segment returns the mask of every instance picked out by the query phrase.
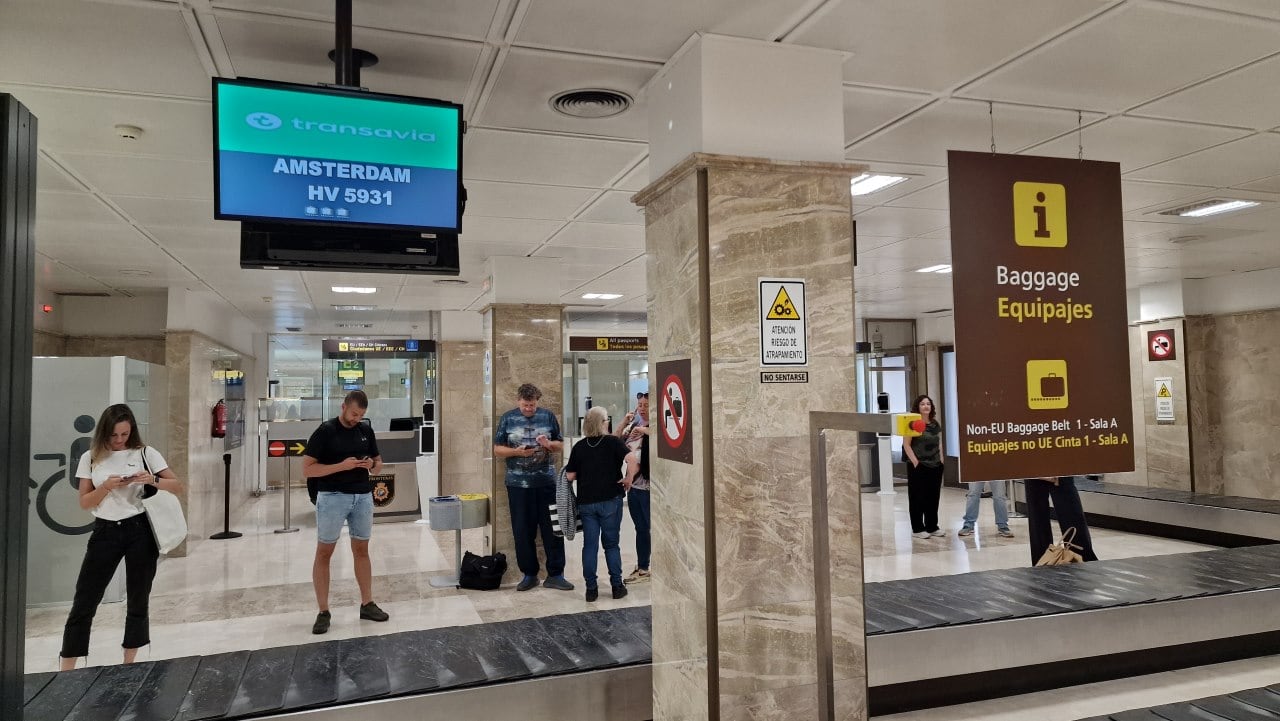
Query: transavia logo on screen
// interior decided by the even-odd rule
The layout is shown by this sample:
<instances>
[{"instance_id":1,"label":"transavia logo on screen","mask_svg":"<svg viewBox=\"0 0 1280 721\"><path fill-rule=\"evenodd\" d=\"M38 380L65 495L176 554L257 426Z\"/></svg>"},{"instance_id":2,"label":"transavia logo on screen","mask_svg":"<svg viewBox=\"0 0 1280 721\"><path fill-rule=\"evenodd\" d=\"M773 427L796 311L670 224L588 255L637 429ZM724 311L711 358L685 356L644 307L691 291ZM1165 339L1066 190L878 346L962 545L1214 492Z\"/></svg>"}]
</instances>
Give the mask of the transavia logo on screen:
<instances>
[{"instance_id":1,"label":"transavia logo on screen","mask_svg":"<svg viewBox=\"0 0 1280 721\"><path fill-rule=\"evenodd\" d=\"M339 135L396 140L407 140L434 143L436 139L436 134L412 129L406 130L360 126L323 121L317 121L292 118L289 123L294 130L306 132L316 132ZM255 112L245 116L246 123L251 127L261 130L274 130L280 128L284 123L278 116L265 112Z\"/></svg>"},{"instance_id":2,"label":"transavia logo on screen","mask_svg":"<svg viewBox=\"0 0 1280 721\"><path fill-rule=\"evenodd\" d=\"M264 112L255 112L247 115L245 119L247 124L251 127L261 130L275 130L282 126L282 120L277 116L273 114Z\"/></svg>"}]
</instances>

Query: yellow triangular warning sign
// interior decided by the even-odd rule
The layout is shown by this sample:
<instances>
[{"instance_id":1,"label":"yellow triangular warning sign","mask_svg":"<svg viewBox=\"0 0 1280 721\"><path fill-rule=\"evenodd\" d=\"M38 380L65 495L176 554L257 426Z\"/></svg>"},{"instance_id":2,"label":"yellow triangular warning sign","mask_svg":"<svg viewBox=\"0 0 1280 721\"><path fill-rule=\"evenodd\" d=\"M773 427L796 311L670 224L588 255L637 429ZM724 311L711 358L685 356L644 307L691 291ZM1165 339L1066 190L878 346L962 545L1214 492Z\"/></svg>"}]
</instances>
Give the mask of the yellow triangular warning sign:
<instances>
[{"instance_id":1,"label":"yellow triangular warning sign","mask_svg":"<svg viewBox=\"0 0 1280 721\"><path fill-rule=\"evenodd\" d=\"M1160 389L1159 387L1158 397L1163 398L1171 398L1171 393L1167 385L1161 384Z\"/></svg>"},{"instance_id":2,"label":"yellow triangular warning sign","mask_svg":"<svg viewBox=\"0 0 1280 721\"><path fill-rule=\"evenodd\" d=\"M781 286L765 319L772 320L802 320L786 290L785 286Z\"/></svg>"}]
</instances>

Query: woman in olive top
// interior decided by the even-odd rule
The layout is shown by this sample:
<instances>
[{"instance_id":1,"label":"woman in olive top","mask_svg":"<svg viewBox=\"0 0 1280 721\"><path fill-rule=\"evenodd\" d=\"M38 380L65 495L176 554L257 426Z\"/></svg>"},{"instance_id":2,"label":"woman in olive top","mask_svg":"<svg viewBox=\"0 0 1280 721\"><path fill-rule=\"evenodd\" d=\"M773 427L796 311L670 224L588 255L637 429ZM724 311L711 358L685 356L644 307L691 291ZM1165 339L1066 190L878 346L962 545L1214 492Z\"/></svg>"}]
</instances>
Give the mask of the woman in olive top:
<instances>
[{"instance_id":1,"label":"woman in olive top","mask_svg":"<svg viewBox=\"0 0 1280 721\"><path fill-rule=\"evenodd\" d=\"M925 394L914 399L912 410L926 420L925 430L917 437L904 437L903 451L908 463L908 492L909 514L913 535L918 538L939 537L944 535L938 524L938 514L943 471L942 429L936 418L936 408L934 402Z\"/></svg>"}]
</instances>

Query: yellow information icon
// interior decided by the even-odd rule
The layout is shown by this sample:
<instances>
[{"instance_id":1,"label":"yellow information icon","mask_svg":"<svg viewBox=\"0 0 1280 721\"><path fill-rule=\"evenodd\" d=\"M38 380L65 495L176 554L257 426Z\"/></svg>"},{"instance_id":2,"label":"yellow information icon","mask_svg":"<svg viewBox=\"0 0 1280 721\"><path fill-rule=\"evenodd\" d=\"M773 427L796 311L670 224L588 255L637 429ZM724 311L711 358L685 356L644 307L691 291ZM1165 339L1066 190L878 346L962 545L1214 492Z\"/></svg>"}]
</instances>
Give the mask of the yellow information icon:
<instances>
[{"instance_id":1,"label":"yellow information icon","mask_svg":"<svg viewBox=\"0 0 1280 721\"><path fill-rule=\"evenodd\" d=\"M1020 182L1013 184L1013 202L1015 241L1018 246L1060 248L1068 245L1065 185L1050 183Z\"/></svg>"},{"instance_id":2,"label":"yellow information icon","mask_svg":"<svg viewBox=\"0 0 1280 721\"><path fill-rule=\"evenodd\" d=\"M1028 408L1035 410L1058 409L1068 408L1067 364L1065 360L1029 360L1026 365L1027 393Z\"/></svg>"},{"instance_id":3,"label":"yellow information icon","mask_svg":"<svg viewBox=\"0 0 1280 721\"><path fill-rule=\"evenodd\" d=\"M609 339L606 337L602 338L596 338L596 349L604 351L605 350L609 350Z\"/></svg>"}]
</instances>

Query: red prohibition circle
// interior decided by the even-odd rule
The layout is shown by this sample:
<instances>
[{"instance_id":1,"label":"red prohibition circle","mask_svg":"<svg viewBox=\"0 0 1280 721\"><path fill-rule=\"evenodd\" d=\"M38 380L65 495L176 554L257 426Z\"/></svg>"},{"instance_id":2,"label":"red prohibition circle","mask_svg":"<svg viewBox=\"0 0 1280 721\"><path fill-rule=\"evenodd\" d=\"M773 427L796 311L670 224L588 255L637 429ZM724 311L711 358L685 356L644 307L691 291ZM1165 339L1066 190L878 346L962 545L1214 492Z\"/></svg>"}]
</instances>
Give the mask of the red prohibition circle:
<instances>
[{"instance_id":1,"label":"red prohibition circle","mask_svg":"<svg viewBox=\"0 0 1280 721\"><path fill-rule=\"evenodd\" d=\"M273 441L269 443L268 450L268 455L271 457L281 457L285 455L286 451L286 446L284 442L280 441Z\"/></svg>"},{"instance_id":2,"label":"red prohibition circle","mask_svg":"<svg viewBox=\"0 0 1280 721\"><path fill-rule=\"evenodd\" d=\"M1172 341L1167 335L1159 334L1152 337L1152 352L1158 356L1164 356L1169 354L1172 348Z\"/></svg>"},{"instance_id":3,"label":"red prohibition circle","mask_svg":"<svg viewBox=\"0 0 1280 721\"><path fill-rule=\"evenodd\" d=\"M662 384L662 403L661 407L662 415L661 419L663 436L669 447L676 448L682 446L686 434L689 409L688 404L688 395L679 378L675 375L670 375ZM677 389L684 405L684 413L677 418L672 411L672 417L677 435L673 438L670 434L665 416L669 410L673 410L673 403L669 389L672 384Z\"/></svg>"}]
</instances>

